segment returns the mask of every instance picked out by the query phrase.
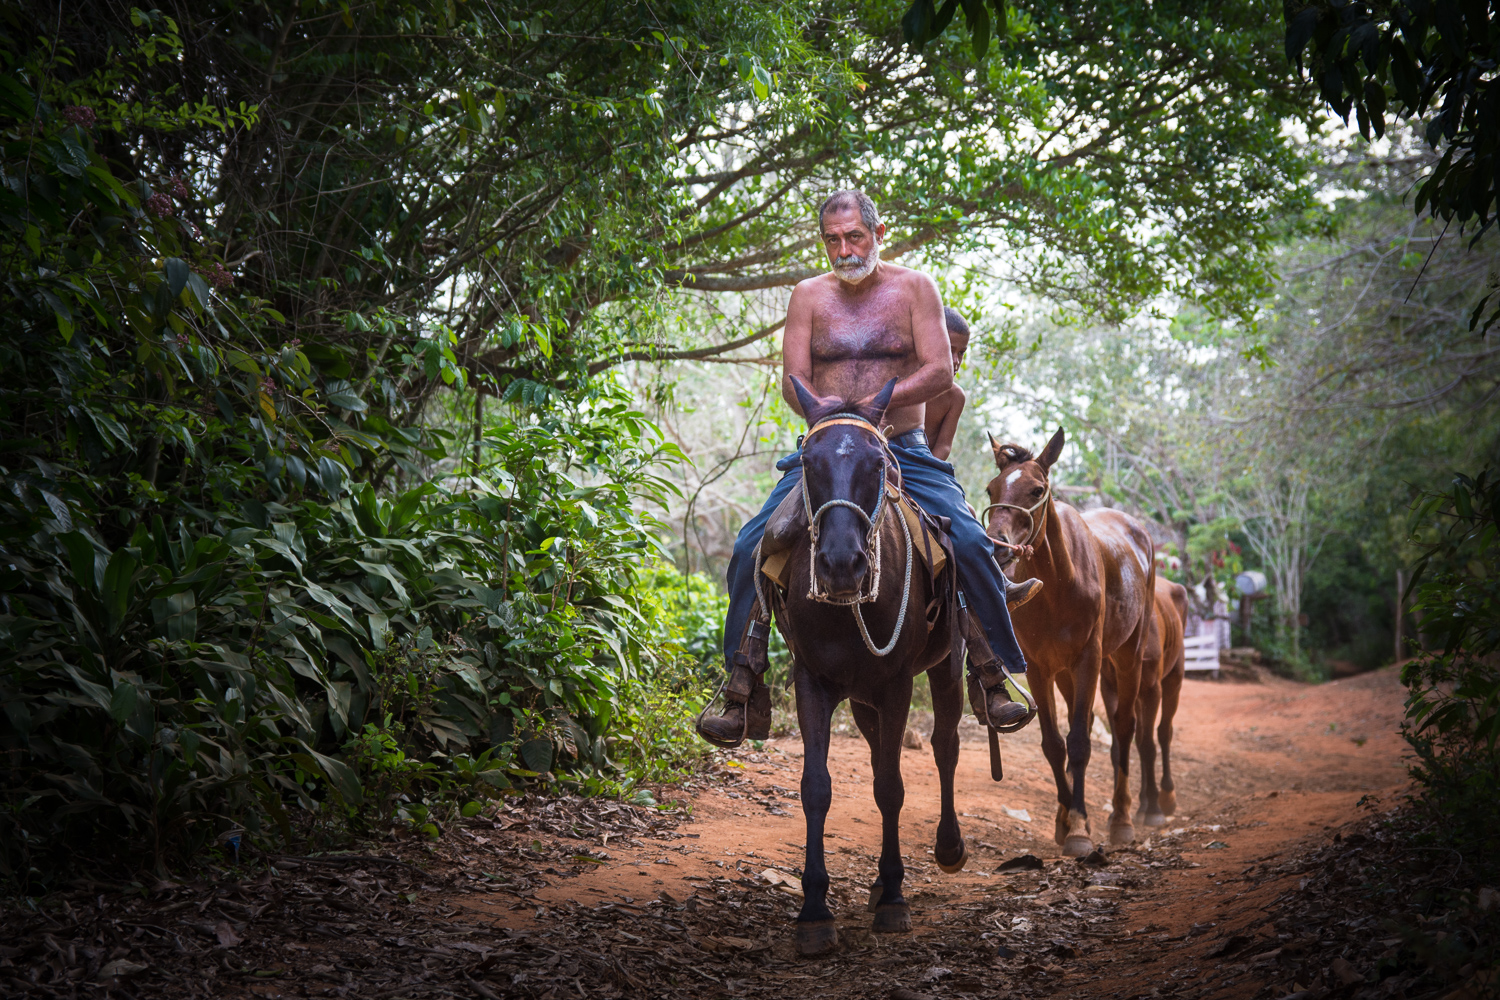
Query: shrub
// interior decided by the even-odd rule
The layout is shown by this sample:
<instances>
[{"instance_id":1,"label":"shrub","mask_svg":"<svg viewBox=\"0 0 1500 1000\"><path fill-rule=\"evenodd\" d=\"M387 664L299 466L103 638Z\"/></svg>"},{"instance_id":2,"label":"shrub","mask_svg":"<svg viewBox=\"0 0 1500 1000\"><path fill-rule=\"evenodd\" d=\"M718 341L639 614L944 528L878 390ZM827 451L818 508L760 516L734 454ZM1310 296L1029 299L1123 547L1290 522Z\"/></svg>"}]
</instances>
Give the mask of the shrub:
<instances>
[{"instance_id":1,"label":"shrub","mask_svg":"<svg viewBox=\"0 0 1500 1000\"><path fill-rule=\"evenodd\" d=\"M1500 817L1500 634L1500 478L1489 470L1475 477L1456 476L1450 492L1426 495L1416 506L1412 523L1412 537L1422 545L1422 554L1413 575L1414 613L1419 616L1425 633L1442 645L1439 652L1420 655L1405 666L1402 678L1409 691L1404 732L1417 757L1411 772L1421 786L1425 803L1445 819L1444 827L1455 843L1474 845L1476 863L1493 873L1499 868L1489 848Z\"/></svg>"}]
</instances>

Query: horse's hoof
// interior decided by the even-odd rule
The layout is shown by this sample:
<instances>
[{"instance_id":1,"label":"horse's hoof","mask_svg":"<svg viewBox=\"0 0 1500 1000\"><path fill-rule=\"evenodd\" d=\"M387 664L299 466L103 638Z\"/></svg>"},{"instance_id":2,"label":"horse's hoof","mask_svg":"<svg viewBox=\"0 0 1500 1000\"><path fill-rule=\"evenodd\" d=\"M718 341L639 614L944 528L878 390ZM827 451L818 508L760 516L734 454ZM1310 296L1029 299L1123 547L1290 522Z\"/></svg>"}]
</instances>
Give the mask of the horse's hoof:
<instances>
[{"instance_id":1,"label":"horse's hoof","mask_svg":"<svg viewBox=\"0 0 1500 1000\"><path fill-rule=\"evenodd\" d=\"M867 908L867 912L872 914L876 912L880 900L883 894L883 885L878 881L870 886Z\"/></svg>"},{"instance_id":2,"label":"horse's hoof","mask_svg":"<svg viewBox=\"0 0 1500 1000\"><path fill-rule=\"evenodd\" d=\"M1135 831L1134 826L1128 823L1123 823L1118 825L1112 825L1110 831L1110 842L1113 847L1132 843L1135 839Z\"/></svg>"},{"instance_id":3,"label":"horse's hoof","mask_svg":"<svg viewBox=\"0 0 1500 1000\"><path fill-rule=\"evenodd\" d=\"M1062 843L1062 854L1067 857L1084 857L1093 851L1094 847L1093 843L1087 835L1075 834L1066 837Z\"/></svg>"},{"instance_id":4,"label":"horse's hoof","mask_svg":"<svg viewBox=\"0 0 1500 1000\"><path fill-rule=\"evenodd\" d=\"M873 923L873 931L877 933L897 933L910 932L912 927L909 904L904 903L884 904L877 906Z\"/></svg>"},{"instance_id":5,"label":"horse's hoof","mask_svg":"<svg viewBox=\"0 0 1500 1000\"><path fill-rule=\"evenodd\" d=\"M1160 811L1143 814L1139 819L1142 825L1153 828L1158 828L1167 824L1167 817Z\"/></svg>"},{"instance_id":6,"label":"horse's hoof","mask_svg":"<svg viewBox=\"0 0 1500 1000\"><path fill-rule=\"evenodd\" d=\"M805 957L815 957L833 952L837 946L837 934L835 921L831 919L813 921L800 921L796 923L795 938L796 947L799 954Z\"/></svg>"},{"instance_id":7,"label":"horse's hoof","mask_svg":"<svg viewBox=\"0 0 1500 1000\"><path fill-rule=\"evenodd\" d=\"M966 843L961 842L959 850L960 850L957 860L950 864L942 861L940 856L935 850L934 855L939 867L944 873L951 874L961 871L965 868L968 858Z\"/></svg>"},{"instance_id":8,"label":"horse's hoof","mask_svg":"<svg viewBox=\"0 0 1500 1000\"><path fill-rule=\"evenodd\" d=\"M1176 814L1176 800L1175 791L1163 790L1159 795L1158 802L1162 813L1166 816L1170 816Z\"/></svg>"}]
</instances>

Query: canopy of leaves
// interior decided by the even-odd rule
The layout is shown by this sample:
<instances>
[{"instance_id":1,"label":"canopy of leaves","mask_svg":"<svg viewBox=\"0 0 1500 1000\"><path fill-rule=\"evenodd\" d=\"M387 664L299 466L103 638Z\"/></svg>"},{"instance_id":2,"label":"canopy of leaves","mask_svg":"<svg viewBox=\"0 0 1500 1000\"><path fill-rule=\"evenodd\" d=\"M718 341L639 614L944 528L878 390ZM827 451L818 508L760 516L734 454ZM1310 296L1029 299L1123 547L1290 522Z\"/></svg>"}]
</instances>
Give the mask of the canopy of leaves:
<instances>
[{"instance_id":1,"label":"canopy of leaves","mask_svg":"<svg viewBox=\"0 0 1500 1000\"><path fill-rule=\"evenodd\" d=\"M1319 0L1312 2L1285 2L1285 52L1301 73L1305 67L1327 105L1346 122L1352 109L1364 138L1384 136L1388 109L1403 117L1425 119L1425 138L1431 149L1444 151L1418 188L1411 207L1472 230L1471 237L1476 243L1493 223L1500 178L1496 171L1500 142L1500 93L1493 75L1495 43L1500 37L1500 13L1493 4L1438 0L1396 0L1378 3ZM1472 307L1471 329L1483 318L1486 329L1500 317L1500 309L1483 316L1493 291Z\"/></svg>"}]
</instances>

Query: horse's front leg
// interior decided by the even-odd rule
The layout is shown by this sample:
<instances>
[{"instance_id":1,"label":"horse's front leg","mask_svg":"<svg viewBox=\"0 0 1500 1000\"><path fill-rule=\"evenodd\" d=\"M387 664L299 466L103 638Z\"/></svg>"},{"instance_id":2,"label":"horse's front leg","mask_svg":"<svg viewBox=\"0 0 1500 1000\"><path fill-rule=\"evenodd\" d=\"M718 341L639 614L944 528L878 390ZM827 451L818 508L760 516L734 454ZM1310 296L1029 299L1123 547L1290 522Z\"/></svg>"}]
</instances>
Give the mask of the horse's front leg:
<instances>
[{"instance_id":1,"label":"horse's front leg","mask_svg":"<svg viewBox=\"0 0 1500 1000\"><path fill-rule=\"evenodd\" d=\"M961 832L954 805L954 777L959 756L959 741L957 730L963 711L963 689L960 677L955 676L946 662L928 672L929 683L934 709L934 727L931 737L932 750L940 781L941 810L934 848L934 858L943 872L954 873L963 869L967 860L966 844Z\"/></svg>"},{"instance_id":2,"label":"horse's front leg","mask_svg":"<svg viewBox=\"0 0 1500 1000\"><path fill-rule=\"evenodd\" d=\"M875 708L850 699L851 711L857 726L867 742L871 755L870 759L872 775L878 770L879 764L878 749L880 744L879 713ZM868 912L875 913L884 889L884 883L878 875L869 888Z\"/></svg>"},{"instance_id":3,"label":"horse's front leg","mask_svg":"<svg viewBox=\"0 0 1500 1000\"><path fill-rule=\"evenodd\" d=\"M874 796L882 818L882 849L878 866L882 891L876 908L872 929L878 933L906 932L911 930L910 908L901 891L904 878L904 866L901 860L899 830L900 812L904 804L904 785L901 774L901 748L909 712L912 683L909 677L889 685L879 712L879 743L874 748Z\"/></svg>"},{"instance_id":4,"label":"horse's front leg","mask_svg":"<svg viewBox=\"0 0 1500 1000\"><path fill-rule=\"evenodd\" d=\"M821 955L833 951L838 943L834 916L825 904L830 882L825 863L823 839L826 818L831 804L831 782L827 763L832 714L838 702L821 682L798 664L793 663L798 717L804 745L804 760L800 791L806 823L806 846L803 878L804 903L797 919L795 938L798 952L805 956Z\"/></svg>"},{"instance_id":5,"label":"horse's front leg","mask_svg":"<svg viewBox=\"0 0 1500 1000\"><path fill-rule=\"evenodd\" d=\"M1062 836L1062 854L1069 857L1083 857L1093 850L1085 797L1085 776L1091 753L1091 733L1093 702L1097 690L1102 659L1099 636L1096 634L1089 648L1085 650L1071 673L1072 689L1068 705L1070 729L1066 741L1069 794L1060 800L1058 826ZM1120 738L1116 733L1114 738L1117 742ZM1133 689L1129 697L1135 698Z\"/></svg>"}]
</instances>

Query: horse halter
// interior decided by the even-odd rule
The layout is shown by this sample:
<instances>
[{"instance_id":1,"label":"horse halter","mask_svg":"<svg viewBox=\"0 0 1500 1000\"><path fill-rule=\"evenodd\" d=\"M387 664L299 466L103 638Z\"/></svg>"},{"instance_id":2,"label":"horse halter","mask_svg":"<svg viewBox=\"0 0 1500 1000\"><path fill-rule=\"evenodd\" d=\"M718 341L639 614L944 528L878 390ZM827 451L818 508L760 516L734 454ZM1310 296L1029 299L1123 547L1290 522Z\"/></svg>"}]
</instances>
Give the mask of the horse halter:
<instances>
[{"instance_id":1,"label":"horse halter","mask_svg":"<svg viewBox=\"0 0 1500 1000\"><path fill-rule=\"evenodd\" d=\"M815 512L812 508L805 472L801 491L809 528L810 546L809 599L823 603L852 607L861 636L869 651L876 656L887 656L894 648L902 632L910 598L913 551L911 532L904 517L898 514L897 520L903 530L906 550L905 575L901 605L890 640L883 648L877 648L867 631L859 605L878 600L881 571L881 527L889 505L887 498L892 489L888 481L891 470L895 468L898 481L895 489L900 490L900 469L891 452L886 436L874 423L855 413L836 413L821 420L810 428L803 439L804 454L807 441L818 432L834 426L855 426L874 434L881 448L882 462L879 493L874 511L868 513L851 499L837 498L826 501ZM867 585L849 599L834 599L822 589L816 569L816 557L821 518L834 507L848 507L867 523L865 546L871 553L866 577Z\"/></svg>"},{"instance_id":2,"label":"horse halter","mask_svg":"<svg viewBox=\"0 0 1500 1000\"><path fill-rule=\"evenodd\" d=\"M1030 555L1033 546L1045 525L1045 517L1038 519L1035 514L1052 499L1052 486L1048 478L1044 493L1037 503L1027 509L1016 504L997 502L986 505L979 514L980 523L985 526L987 532L987 516L990 510L998 508L1016 510L1026 515L1028 519L1028 532L1025 541L1018 544L1003 541L989 536L994 544L1009 549L1012 553L1012 559L1024 555Z\"/></svg>"},{"instance_id":3,"label":"horse halter","mask_svg":"<svg viewBox=\"0 0 1500 1000\"><path fill-rule=\"evenodd\" d=\"M882 451L881 488L873 512L867 512L851 499L835 498L823 503L815 512L812 508L804 472L802 496L808 523L812 554L816 555L822 517L833 507L846 507L853 510L867 525L865 544L872 553L868 574L869 588L849 599L835 599L826 594L818 581L816 572L812 572L808 598L825 603L844 604L870 603L878 599L880 572L880 530L887 505L886 479L893 464L885 436L872 422L856 414L838 413L821 420L809 429L803 440L803 447L818 432L837 426L855 426L872 433L880 444Z\"/></svg>"}]
</instances>

